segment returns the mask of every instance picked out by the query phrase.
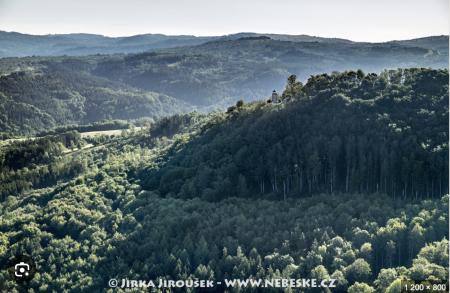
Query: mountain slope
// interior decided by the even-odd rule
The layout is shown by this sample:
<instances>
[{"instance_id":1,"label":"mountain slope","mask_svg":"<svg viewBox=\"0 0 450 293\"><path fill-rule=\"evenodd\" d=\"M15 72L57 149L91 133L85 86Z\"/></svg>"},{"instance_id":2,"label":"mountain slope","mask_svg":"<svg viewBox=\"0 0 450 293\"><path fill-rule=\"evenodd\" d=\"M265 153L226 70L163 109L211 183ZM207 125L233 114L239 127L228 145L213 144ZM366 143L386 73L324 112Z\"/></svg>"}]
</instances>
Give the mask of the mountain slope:
<instances>
[{"instance_id":1,"label":"mountain slope","mask_svg":"<svg viewBox=\"0 0 450 293\"><path fill-rule=\"evenodd\" d=\"M39 72L29 71L16 72L0 77L0 115L2 119L0 126L0 132L5 132L29 134L68 124L85 124L107 119L136 119L144 117L155 119L164 116L187 110L190 106L175 99L163 94L135 89L128 86L118 84L80 72L76 72L45 68L41 68Z\"/></svg>"},{"instance_id":2,"label":"mountain slope","mask_svg":"<svg viewBox=\"0 0 450 293\"><path fill-rule=\"evenodd\" d=\"M394 43L397 44L417 47L428 48L439 51L443 54L447 53L448 55L449 37L447 36L442 35L440 36L436 36L420 38L408 40L397 41L393 41L390 43Z\"/></svg>"},{"instance_id":3,"label":"mountain slope","mask_svg":"<svg viewBox=\"0 0 450 293\"><path fill-rule=\"evenodd\" d=\"M331 193L342 192L383 192L395 197L411 196L424 198L434 194L442 194L448 190L448 103L448 70L411 69L385 72L379 76L372 74L364 75L360 72L349 72L311 77L305 85L297 84L295 92L285 91L285 99L294 100L285 104L269 104L261 102L230 110L229 114L217 117L218 121L179 150L175 149L166 163L141 173L140 177L145 188L166 196L185 198L200 197L206 200L216 201L232 196L246 197L253 196L276 198L298 197L325 192Z\"/></svg>"}]
</instances>

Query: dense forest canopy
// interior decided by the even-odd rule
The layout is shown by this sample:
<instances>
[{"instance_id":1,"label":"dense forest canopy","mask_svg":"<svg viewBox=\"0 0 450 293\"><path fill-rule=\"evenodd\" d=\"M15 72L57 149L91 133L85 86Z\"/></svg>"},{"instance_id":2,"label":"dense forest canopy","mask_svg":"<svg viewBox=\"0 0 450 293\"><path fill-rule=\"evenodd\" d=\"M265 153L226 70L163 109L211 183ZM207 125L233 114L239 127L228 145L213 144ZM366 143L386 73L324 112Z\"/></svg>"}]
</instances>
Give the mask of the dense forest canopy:
<instances>
[{"instance_id":1,"label":"dense forest canopy","mask_svg":"<svg viewBox=\"0 0 450 293\"><path fill-rule=\"evenodd\" d=\"M107 119L136 119L144 117L154 119L191 109L189 105L166 95L134 88L97 77L72 69L66 69L56 64L48 64L39 66L28 71L14 72L0 77L0 132L6 132L22 134L32 134L60 126L71 124L83 124L101 121Z\"/></svg>"},{"instance_id":2,"label":"dense forest canopy","mask_svg":"<svg viewBox=\"0 0 450 293\"><path fill-rule=\"evenodd\" d=\"M78 131L111 126L107 122L80 127L61 127L34 139L8 138L0 144L0 176L2 184L0 203L0 266L16 254L27 254L33 257L38 268L37 275L26 285L34 292L105 291L110 278L151 279L298 278L337 279L337 287L331 292L398 292L401 278L445 282L448 275L448 142L448 70L418 69L386 70L379 74L365 73L361 70L311 76L304 84L291 75L277 103L262 101L249 103L239 101L225 112L180 114L160 119L152 125L117 135L82 136ZM10 279L6 271L0 271L0 290L19 293L22 287ZM250 289L234 289L229 292L256 292Z\"/></svg>"},{"instance_id":3,"label":"dense forest canopy","mask_svg":"<svg viewBox=\"0 0 450 293\"><path fill-rule=\"evenodd\" d=\"M284 104L268 104L260 102L236 109L223 118L223 122L208 129L204 134L192 140L160 167L144 171L141 175L145 188L158 190L162 195L170 195L184 198L201 197L207 200L219 200L231 194L244 197L253 196L274 198L301 197L309 194L345 192L381 192L397 197L427 198L448 192L448 70L406 69L393 71L386 71L379 75L350 71L338 74L313 76L303 85L292 77L283 95Z\"/></svg>"}]
</instances>

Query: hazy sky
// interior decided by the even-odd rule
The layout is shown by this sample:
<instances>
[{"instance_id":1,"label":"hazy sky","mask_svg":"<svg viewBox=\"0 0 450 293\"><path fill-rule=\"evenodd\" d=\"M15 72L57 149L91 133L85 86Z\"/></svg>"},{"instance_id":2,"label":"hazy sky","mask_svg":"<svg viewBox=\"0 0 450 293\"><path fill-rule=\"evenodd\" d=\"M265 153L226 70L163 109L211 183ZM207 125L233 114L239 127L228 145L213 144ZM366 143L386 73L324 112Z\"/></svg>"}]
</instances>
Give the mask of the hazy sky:
<instances>
[{"instance_id":1,"label":"hazy sky","mask_svg":"<svg viewBox=\"0 0 450 293\"><path fill-rule=\"evenodd\" d=\"M449 33L449 0L283 0L105 0L0 0L0 30L15 31L33 34L66 33L80 32L101 34L111 36L120 36L149 33L208 35L220 35L241 32L304 34L319 36L345 38L360 41L379 41L410 38Z\"/></svg>"}]
</instances>

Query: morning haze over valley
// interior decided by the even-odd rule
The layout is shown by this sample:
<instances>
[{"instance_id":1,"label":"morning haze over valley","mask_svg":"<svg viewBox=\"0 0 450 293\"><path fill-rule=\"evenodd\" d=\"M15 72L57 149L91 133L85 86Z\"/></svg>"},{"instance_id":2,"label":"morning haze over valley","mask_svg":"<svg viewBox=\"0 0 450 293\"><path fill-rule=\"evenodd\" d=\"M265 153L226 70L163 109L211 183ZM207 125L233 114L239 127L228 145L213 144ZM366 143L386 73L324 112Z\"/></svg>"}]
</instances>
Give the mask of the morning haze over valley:
<instances>
[{"instance_id":1,"label":"morning haze over valley","mask_svg":"<svg viewBox=\"0 0 450 293\"><path fill-rule=\"evenodd\" d=\"M449 272L448 253L448 113L449 47L447 1L355 1L265 1L141 1L32 1L0 1L0 292L142 292L333 292L405 292L420 285L446 290ZM290 286L276 287L276 280L290 281ZM209 289L199 285L202 281L214 284ZM317 280L319 287L304 285ZM245 280L261 280L252 285Z\"/></svg>"}]
</instances>

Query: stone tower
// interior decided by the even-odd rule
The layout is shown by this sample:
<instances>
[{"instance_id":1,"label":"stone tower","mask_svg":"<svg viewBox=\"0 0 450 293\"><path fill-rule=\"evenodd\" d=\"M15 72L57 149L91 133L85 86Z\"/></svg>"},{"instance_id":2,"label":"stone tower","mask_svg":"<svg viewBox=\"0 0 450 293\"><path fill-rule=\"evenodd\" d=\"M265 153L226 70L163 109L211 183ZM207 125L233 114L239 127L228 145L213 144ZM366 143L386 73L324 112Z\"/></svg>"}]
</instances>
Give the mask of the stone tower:
<instances>
[{"instance_id":1,"label":"stone tower","mask_svg":"<svg viewBox=\"0 0 450 293\"><path fill-rule=\"evenodd\" d=\"M272 103L279 103L279 97L277 92L275 91L277 90L273 90L271 99Z\"/></svg>"}]
</instances>

